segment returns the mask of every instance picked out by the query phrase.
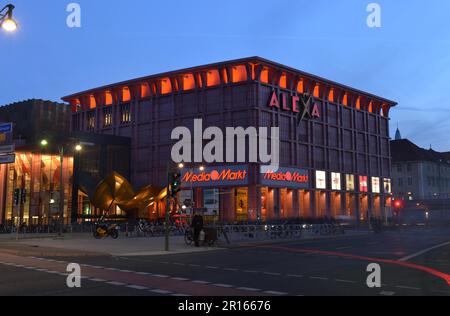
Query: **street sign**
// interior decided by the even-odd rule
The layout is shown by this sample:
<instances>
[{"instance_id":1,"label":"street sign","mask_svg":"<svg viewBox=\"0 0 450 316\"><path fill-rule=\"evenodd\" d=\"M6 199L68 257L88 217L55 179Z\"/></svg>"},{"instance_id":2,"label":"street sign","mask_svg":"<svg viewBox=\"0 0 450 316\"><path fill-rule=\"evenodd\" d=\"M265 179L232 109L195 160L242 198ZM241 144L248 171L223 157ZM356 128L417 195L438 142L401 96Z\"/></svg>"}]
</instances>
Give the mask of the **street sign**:
<instances>
[{"instance_id":1,"label":"street sign","mask_svg":"<svg viewBox=\"0 0 450 316\"><path fill-rule=\"evenodd\" d=\"M10 154L12 155L0 155L0 165L3 164L7 164L14 163L15 161L15 154Z\"/></svg>"},{"instance_id":2,"label":"street sign","mask_svg":"<svg viewBox=\"0 0 450 316\"><path fill-rule=\"evenodd\" d=\"M12 133L13 125L12 123L6 123L4 124L0 124L0 133L5 133L3 134Z\"/></svg>"},{"instance_id":3,"label":"street sign","mask_svg":"<svg viewBox=\"0 0 450 316\"><path fill-rule=\"evenodd\" d=\"M10 154L15 152L15 146L13 145L2 145L4 146L0 146L0 155L5 154Z\"/></svg>"}]
</instances>

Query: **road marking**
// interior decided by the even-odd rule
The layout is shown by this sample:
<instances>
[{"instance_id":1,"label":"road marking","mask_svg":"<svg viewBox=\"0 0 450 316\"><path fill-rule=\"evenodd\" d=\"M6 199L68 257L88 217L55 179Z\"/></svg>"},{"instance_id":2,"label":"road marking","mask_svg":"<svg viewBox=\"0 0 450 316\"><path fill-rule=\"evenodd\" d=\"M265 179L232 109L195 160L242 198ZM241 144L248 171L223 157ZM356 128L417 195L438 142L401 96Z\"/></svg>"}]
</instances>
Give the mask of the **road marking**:
<instances>
[{"instance_id":1,"label":"road marking","mask_svg":"<svg viewBox=\"0 0 450 316\"><path fill-rule=\"evenodd\" d=\"M145 272L136 272L136 274L141 275L151 275L151 273Z\"/></svg>"},{"instance_id":2,"label":"road marking","mask_svg":"<svg viewBox=\"0 0 450 316\"><path fill-rule=\"evenodd\" d=\"M110 282L105 282L108 284L118 286L124 286L127 284L125 283L113 281Z\"/></svg>"},{"instance_id":3,"label":"road marking","mask_svg":"<svg viewBox=\"0 0 450 316\"><path fill-rule=\"evenodd\" d=\"M299 278L303 278L303 276L301 275L296 275L291 274L287 275L288 277Z\"/></svg>"},{"instance_id":4,"label":"road marking","mask_svg":"<svg viewBox=\"0 0 450 316\"><path fill-rule=\"evenodd\" d=\"M128 270L118 270L119 272L128 273L132 273L132 271Z\"/></svg>"},{"instance_id":5,"label":"road marking","mask_svg":"<svg viewBox=\"0 0 450 316\"><path fill-rule=\"evenodd\" d=\"M169 278L169 276L160 274L155 274L151 276L153 276L159 278Z\"/></svg>"},{"instance_id":6,"label":"road marking","mask_svg":"<svg viewBox=\"0 0 450 316\"><path fill-rule=\"evenodd\" d=\"M433 247L428 248L418 252L406 257L399 259L399 261L405 262L422 255L431 251L445 246L450 245L450 242L446 242L435 246Z\"/></svg>"},{"instance_id":7,"label":"road marking","mask_svg":"<svg viewBox=\"0 0 450 316\"><path fill-rule=\"evenodd\" d=\"M217 283L219 284L212 284L213 286L225 288L231 288L235 287L233 285L223 284Z\"/></svg>"},{"instance_id":8,"label":"road marking","mask_svg":"<svg viewBox=\"0 0 450 316\"><path fill-rule=\"evenodd\" d=\"M107 280L96 278L89 278L88 280L95 282L106 282Z\"/></svg>"},{"instance_id":9,"label":"road marking","mask_svg":"<svg viewBox=\"0 0 450 316\"><path fill-rule=\"evenodd\" d=\"M171 294L171 296L178 297L188 297L192 295L183 294L179 293L180 294Z\"/></svg>"},{"instance_id":10,"label":"road marking","mask_svg":"<svg viewBox=\"0 0 450 316\"><path fill-rule=\"evenodd\" d=\"M200 284L207 285L205 284L210 284L211 282L196 280L194 281L191 282L193 283Z\"/></svg>"},{"instance_id":11,"label":"road marking","mask_svg":"<svg viewBox=\"0 0 450 316\"><path fill-rule=\"evenodd\" d=\"M277 295L281 296L283 295L287 295L287 293L275 291L264 291L263 293L271 295Z\"/></svg>"},{"instance_id":12,"label":"road marking","mask_svg":"<svg viewBox=\"0 0 450 316\"><path fill-rule=\"evenodd\" d=\"M263 274L273 276L279 276L282 274L280 273L267 272L263 272Z\"/></svg>"},{"instance_id":13,"label":"road marking","mask_svg":"<svg viewBox=\"0 0 450 316\"><path fill-rule=\"evenodd\" d=\"M172 292L166 290L158 289L153 289L148 291L151 292L164 295L171 294Z\"/></svg>"},{"instance_id":14,"label":"road marking","mask_svg":"<svg viewBox=\"0 0 450 316\"><path fill-rule=\"evenodd\" d=\"M105 270L114 271L119 271L119 269L115 268L105 268Z\"/></svg>"},{"instance_id":15,"label":"road marking","mask_svg":"<svg viewBox=\"0 0 450 316\"><path fill-rule=\"evenodd\" d=\"M258 271L250 270L245 270L242 272L246 273L250 273L254 274L259 273Z\"/></svg>"},{"instance_id":16,"label":"road marking","mask_svg":"<svg viewBox=\"0 0 450 316\"><path fill-rule=\"evenodd\" d=\"M316 280L321 280L328 281L329 279L330 278L321 277L317 277L311 276L308 278Z\"/></svg>"},{"instance_id":17,"label":"road marking","mask_svg":"<svg viewBox=\"0 0 450 316\"><path fill-rule=\"evenodd\" d=\"M189 264L189 266L194 267L202 267L200 265L194 264Z\"/></svg>"},{"instance_id":18,"label":"road marking","mask_svg":"<svg viewBox=\"0 0 450 316\"><path fill-rule=\"evenodd\" d=\"M171 280L183 281L187 281L190 279L179 277L174 277L170 279L173 279Z\"/></svg>"},{"instance_id":19,"label":"road marking","mask_svg":"<svg viewBox=\"0 0 450 316\"><path fill-rule=\"evenodd\" d=\"M219 267L213 266L206 266L207 269L219 269Z\"/></svg>"},{"instance_id":20,"label":"road marking","mask_svg":"<svg viewBox=\"0 0 450 316\"><path fill-rule=\"evenodd\" d=\"M133 289L140 290L148 290L149 288L144 286L134 285L127 285L126 287Z\"/></svg>"},{"instance_id":21,"label":"road marking","mask_svg":"<svg viewBox=\"0 0 450 316\"><path fill-rule=\"evenodd\" d=\"M339 279L335 279L336 282L347 283L353 284L357 283L355 281L347 280Z\"/></svg>"},{"instance_id":22,"label":"road marking","mask_svg":"<svg viewBox=\"0 0 450 316\"><path fill-rule=\"evenodd\" d=\"M343 250L352 248L352 246L346 246L342 247L336 248L336 250Z\"/></svg>"},{"instance_id":23,"label":"road marking","mask_svg":"<svg viewBox=\"0 0 450 316\"><path fill-rule=\"evenodd\" d=\"M395 286L396 288L403 289L414 290L418 290L418 291L422 290L421 288L406 286Z\"/></svg>"},{"instance_id":24,"label":"road marking","mask_svg":"<svg viewBox=\"0 0 450 316\"><path fill-rule=\"evenodd\" d=\"M234 272L238 271L238 269L232 268L224 268L223 270L227 271L231 271Z\"/></svg>"},{"instance_id":25,"label":"road marking","mask_svg":"<svg viewBox=\"0 0 450 316\"><path fill-rule=\"evenodd\" d=\"M239 290L254 292L258 292L262 290L260 289L245 287L240 287L236 289Z\"/></svg>"},{"instance_id":26,"label":"road marking","mask_svg":"<svg viewBox=\"0 0 450 316\"><path fill-rule=\"evenodd\" d=\"M395 295L395 292L389 291L384 291L380 292L380 295L387 296L391 296Z\"/></svg>"}]
</instances>

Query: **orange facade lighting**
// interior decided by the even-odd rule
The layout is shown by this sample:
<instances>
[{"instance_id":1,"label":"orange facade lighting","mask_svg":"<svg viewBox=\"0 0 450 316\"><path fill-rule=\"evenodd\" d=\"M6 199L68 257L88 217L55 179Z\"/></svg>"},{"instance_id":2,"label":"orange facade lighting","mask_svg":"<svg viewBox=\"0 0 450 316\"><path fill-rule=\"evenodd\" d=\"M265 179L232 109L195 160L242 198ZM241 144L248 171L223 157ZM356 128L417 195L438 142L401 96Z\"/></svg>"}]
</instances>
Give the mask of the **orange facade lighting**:
<instances>
[{"instance_id":1,"label":"orange facade lighting","mask_svg":"<svg viewBox=\"0 0 450 316\"><path fill-rule=\"evenodd\" d=\"M105 105L112 105L113 103L113 99L111 91L106 91L105 94Z\"/></svg>"},{"instance_id":2,"label":"orange facade lighting","mask_svg":"<svg viewBox=\"0 0 450 316\"><path fill-rule=\"evenodd\" d=\"M91 109L95 109L97 106L95 97L92 95L90 95L89 100L89 108Z\"/></svg>"},{"instance_id":3,"label":"orange facade lighting","mask_svg":"<svg viewBox=\"0 0 450 316\"><path fill-rule=\"evenodd\" d=\"M319 98L320 96L320 88L319 84L316 84L314 90L313 94L315 98L316 97Z\"/></svg>"},{"instance_id":4,"label":"orange facade lighting","mask_svg":"<svg viewBox=\"0 0 450 316\"><path fill-rule=\"evenodd\" d=\"M300 79L300 80L297 85L297 92L303 94L304 92L304 84L303 79Z\"/></svg>"},{"instance_id":5,"label":"orange facade lighting","mask_svg":"<svg viewBox=\"0 0 450 316\"><path fill-rule=\"evenodd\" d=\"M330 89L330 91L328 97L329 102L334 102L334 97L335 99L334 94L334 89Z\"/></svg>"},{"instance_id":6,"label":"orange facade lighting","mask_svg":"<svg viewBox=\"0 0 450 316\"><path fill-rule=\"evenodd\" d=\"M280 78L279 82L279 86L282 88L286 89L287 87L287 77L285 73L283 73Z\"/></svg>"},{"instance_id":7,"label":"orange facade lighting","mask_svg":"<svg viewBox=\"0 0 450 316\"><path fill-rule=\"evenodd\" d=\"M191 90L195 89L195 80L193 74L186 74L184 75L183 76L183 90Z\"/></svg>"},{"instance_id":8,"label":"orange facade lighting","mask_svg":"<svg viewBox=\"0 0 450 316\"><path fill-rule=\"evenodd\" d=\"M343 98L342 103L344 106L348 106L348 97L347 93L345 93Z\"/></svg>"},{"instance_id":9,"label":"orange facade lighting","mask_svg":"<svg viewBox=\"0 0 450 316\"><path fill-rule=\"evenodd\" d=\"M129 102L131 99L131 93L129 88L128 87L124 87L123 89L122 87L122 102Z\"/></svg>"},{"instance_id":10,"label":"orange facade lighting","mask_svg":"<svg viewBox=\"0 0 450 316\"><path fill-rule=\"evenodd\" d=\"M207 87L210 87L220 85L220 75L218 70L216 69L212 70L207 71Z\"/></svg>"},{"instance_id":11,"label":"orange facade lighting","mask_svg":"<svg viewBox=\"0 0 450 316\"><path fill-rule=\"evenodd\" d=\"M140 89L141 98L146 98L151 96L151 92L149 84L145 83L143 84L141 84Z\"/></svg>"},{"instance_id":12,"label":"orange facade lighting","mask_svg":"<svg viewBox=\"0 0 450 316\"><path fill-rule=\"evenodd\" d=\"M222 73L223 79L224 84L228 84L229 83L228 74L226 69L222 69Z\"/></svg>"},{"instance_id":13,"label":"orange facade lighting","mask_svg":"<svg viewBox=\"0 0 450 316\"><path fill-rule=\"evenodd\" d=\"M242 81L247 81L247 70L245 65L240 65L236 66L233 66L232 69L232 77L233 83L244 82Z\"/></svg>"},{"instance_id":14,"label":"orange facade lighting","mask_svg":"<svg viewBox=\"0 0 450 316\"><path fill-rule=\"evenodd\" d=\"M268 68L264 68L261 72L260 77L260 81L263 83L268 84L269 82L269 70Z\"/></svg>"},{"instance_id":15,"label":"orange facade lighting","mask_svg":"<svg viewBox=\"0 0 450 316\"><path fill-rule=\"evenodd\" d=\"M161 90L161 94L167 94L172 93L172 86L171 82L169 78L164 78L160 80Z\"/></svg>"},{"instance_id":16,"label":"orange facade lighting","mask_svg":"<svg viewBox=\"0 0 450 316\"><path fill-rule=\"evenodd\" d=\"M361 110L361 97L358 97L356 103L356 109Z\"/></svg>"}]
</instances>

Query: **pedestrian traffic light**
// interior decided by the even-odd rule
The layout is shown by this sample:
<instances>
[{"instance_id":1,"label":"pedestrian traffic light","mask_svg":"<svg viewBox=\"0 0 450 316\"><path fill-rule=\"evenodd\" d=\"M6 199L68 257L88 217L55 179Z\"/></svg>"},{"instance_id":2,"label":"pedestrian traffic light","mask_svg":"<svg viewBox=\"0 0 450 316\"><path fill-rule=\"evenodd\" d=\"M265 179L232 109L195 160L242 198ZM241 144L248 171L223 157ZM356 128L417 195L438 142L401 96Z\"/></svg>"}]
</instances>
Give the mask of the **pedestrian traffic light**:
<instances>
[{"instance_id":1,"label":"pedestrian traffic light","mask_svg":"<svg viewBox=\"0 0 450 316\"><path fill-rule=\"evenodd\" d=\"M19 205L20 201L20 189L15 189L14 192L14 197L13 195L14 201L14 205L17 206Z\"/></svg>"},{"instance_id":2,"label":"pedestrian traffic light","mask_svg":"<svg viewBox=\"0 0 450 316\"><path fill-rule=\"evenodd\" d=\"M178 193L181 189L181 174L178 172L172 172L171 175L170 180L171 178L170 189L170 196L174 198L175 198Z\"/></svg>"}]
</instances>

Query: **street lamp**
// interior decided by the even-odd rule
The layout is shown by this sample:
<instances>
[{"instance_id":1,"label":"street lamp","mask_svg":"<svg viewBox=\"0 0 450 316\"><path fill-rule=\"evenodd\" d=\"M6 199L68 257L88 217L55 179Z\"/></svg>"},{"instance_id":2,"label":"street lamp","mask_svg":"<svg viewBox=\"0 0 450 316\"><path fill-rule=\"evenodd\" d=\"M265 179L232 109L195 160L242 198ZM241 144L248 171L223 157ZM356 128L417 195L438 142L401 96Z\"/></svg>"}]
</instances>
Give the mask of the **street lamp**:
<instances>
[{"instance_id":1,"label":"street lamp","mask_svg":"<svg viewBox=\"0 0 450 316\"><path fill-rule=\"evenodd\" d=\"M63 172L64 150L64 146L60 146L59 148L60 164L60 184L59 205L59 231L58 235L61 236L63 232L64 218L64 198L63 177ZM40 143L42 147L47 147L49 144L48 140L44 139L40 142ZM80 152L83 148L81 144L77 144L74 148L76 152Z\"/></svg>"},{"instance_id":2,"label":"street lamp","mask_svg":"<svg viewBox=\"0 0 450 316\"><path fill-rule=\"evenodd\" d=\"M16 30L17 28L17 23L13 18L13 11L15 7L11 4L7 4L4 8L0 10L0 25L4 30L8 32L12 32Z\"/></svg>"}]
</instances>

